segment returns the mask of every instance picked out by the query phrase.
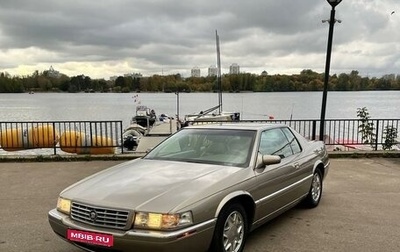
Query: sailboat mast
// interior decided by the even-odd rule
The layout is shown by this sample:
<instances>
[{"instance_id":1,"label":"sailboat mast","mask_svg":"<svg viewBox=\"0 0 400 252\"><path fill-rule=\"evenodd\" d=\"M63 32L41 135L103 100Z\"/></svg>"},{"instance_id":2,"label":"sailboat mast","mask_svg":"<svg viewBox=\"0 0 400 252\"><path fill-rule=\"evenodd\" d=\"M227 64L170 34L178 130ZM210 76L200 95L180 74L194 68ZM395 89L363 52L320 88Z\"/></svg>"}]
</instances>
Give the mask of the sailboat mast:
<instances>
[{"instance_id":1,"label":"sailboat mast","mask_svg":"<svg viewBox=\"0 0 400 252\"><path fill-rule=\"evenodd\" d=\"M220 53L219 40L219 36L216 29L216 41L217 59L217 84L218 92L219 110L219 114L221 114L222 110L222 91L221 74L221 70Z\"/></svg>"}]
</instances>

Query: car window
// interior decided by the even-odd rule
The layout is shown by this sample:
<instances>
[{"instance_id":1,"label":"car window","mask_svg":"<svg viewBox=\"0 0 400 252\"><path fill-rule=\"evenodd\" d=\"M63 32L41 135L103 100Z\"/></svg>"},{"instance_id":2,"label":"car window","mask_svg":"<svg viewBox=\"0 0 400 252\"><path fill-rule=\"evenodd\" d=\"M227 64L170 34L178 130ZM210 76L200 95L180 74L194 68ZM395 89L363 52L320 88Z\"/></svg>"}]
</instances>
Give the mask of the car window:
<instances>
[{"instance_id":1,"label":"car window","mask_svg":"<svg viewBox=\"0 0 400 252\"><path fill-rule=\"evenodd\" d=\"M248 130L192 129L186 128L178 132L166 140L156 147L145 156L146 159L168 160L190 162L216 164L244 167L248 166L253 148L256 131Z\"/></svg>"},{"instance_id":2,"label":"car window","mask_svg":"<svg viewBox=\"0 0 400 252\"><path fill-rule=\"evenodd\" d=\"M266 154L273 155L278 155L282 157L280 158L284 158L293 155L293 153L289 142L287 138L283 132L280 128L275 128L277 129L272 129L262 132L261 137L259 149L260 153L264 155Z\"/></svg>"},{"instance_id":3,"label":"car window","mask_svg":"<svg viewBox=\"0 0 400 252\"><path fill-rule=\"evenodd\" d=\"M287 128L282 128L282 130L286 136L289 142L291 147L294 154L302 152L301 151L301 147L297 139L294 135L292 131L291 131Z\"/></svg>"}]
</instances>

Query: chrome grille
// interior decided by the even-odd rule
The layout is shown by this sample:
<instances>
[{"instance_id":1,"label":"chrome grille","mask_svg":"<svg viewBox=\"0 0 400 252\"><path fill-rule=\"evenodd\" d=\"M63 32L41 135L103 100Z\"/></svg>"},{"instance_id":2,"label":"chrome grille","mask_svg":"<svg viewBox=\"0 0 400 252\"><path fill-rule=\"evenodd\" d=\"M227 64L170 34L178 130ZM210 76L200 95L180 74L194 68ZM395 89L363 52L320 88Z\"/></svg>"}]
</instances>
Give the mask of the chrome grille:
<instances>
[{"instance_id":1,"label":"chrome grille","mask_svg":"<svg viewBox=\"0 0 400 252\"><path fill-rule=\"evenodd\" d=\"M80 203L74 202L73 201L71 209L71 215L72 219L96 226L108 228L123 229L130 229L131 218L132 219L129 211L123 210L105 208L92 206Z\"/></svg>"}]
</instances>

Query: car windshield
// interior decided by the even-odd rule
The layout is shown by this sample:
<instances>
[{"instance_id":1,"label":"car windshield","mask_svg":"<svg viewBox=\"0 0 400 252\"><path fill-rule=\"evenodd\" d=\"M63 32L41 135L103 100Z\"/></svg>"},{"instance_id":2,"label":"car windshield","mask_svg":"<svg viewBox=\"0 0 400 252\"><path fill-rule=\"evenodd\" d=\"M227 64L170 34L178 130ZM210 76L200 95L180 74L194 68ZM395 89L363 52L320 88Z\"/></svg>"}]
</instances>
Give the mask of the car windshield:
<instances>
[{"instance_id":1,"label":"car windshield","mask_svg":"<svg viewBox=\"0 0 400 252\"><path fill-rule=\"evenodd\" d=\"M157 146L143 158L147 159L166 160L201 163L247 167L249 164L255 137L257 131L247 130L213 129L184 128Z\"/></svg>"}]
</instances>

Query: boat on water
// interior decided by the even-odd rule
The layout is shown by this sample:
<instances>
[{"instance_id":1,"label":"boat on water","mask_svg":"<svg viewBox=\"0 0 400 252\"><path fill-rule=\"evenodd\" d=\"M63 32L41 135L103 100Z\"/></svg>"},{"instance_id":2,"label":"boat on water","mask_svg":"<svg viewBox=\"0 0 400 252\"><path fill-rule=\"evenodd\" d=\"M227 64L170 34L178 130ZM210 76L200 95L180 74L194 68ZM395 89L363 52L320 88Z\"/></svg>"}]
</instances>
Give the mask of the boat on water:
<instances>
[{"instance_id":1,"label":"boat on water","mask_svg":"<svg viewBox=\"0 0 400 252\"><path fill-rule=\"evenodd\" d=\"M158 118L155 111L151 109L146 106L136 106L136 114L131 120L130 124L123 132L123 144L124 148L128 151L146 150L154 147L157 143L161 141L166 137L176 132L177 128L176 122L174 118L169 116L166 114L161 114Z\"/></svg>"},{"instance_id":2,"label":"boat on water","mask_svg":"<svg viewBox=\"0 0 400 252\"><path fill-rule=\"evenodd\" d=\"M140 106L136 106L136 113L134 117L132 117L131 122L131 124L137 124L143 127L148 128L152 126L156 122L157 118L156 114L154 110L149 108L148 107L143 105L138 105Z\"/></svg>"},{"instance_id":3,"label":"boat on water","mask_svg":"<svg viewBox=\"0 0 400 252\"><path fill-rule=\"evenodd\" d=\"M189 114L184 116L184 122L182 126L187 126L193 123L198 122L203 122L224 121L240 121L240 112L231 112L217 111L220 109L220 105L218 105L204 111L200 111L199 113Z\"/></svg>"}]
</instances>

